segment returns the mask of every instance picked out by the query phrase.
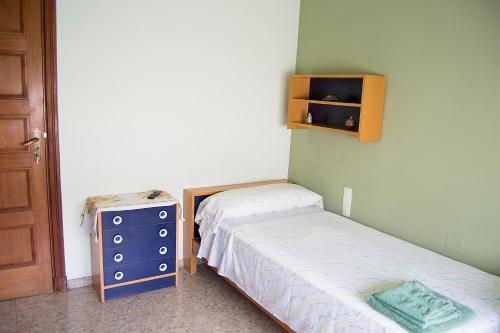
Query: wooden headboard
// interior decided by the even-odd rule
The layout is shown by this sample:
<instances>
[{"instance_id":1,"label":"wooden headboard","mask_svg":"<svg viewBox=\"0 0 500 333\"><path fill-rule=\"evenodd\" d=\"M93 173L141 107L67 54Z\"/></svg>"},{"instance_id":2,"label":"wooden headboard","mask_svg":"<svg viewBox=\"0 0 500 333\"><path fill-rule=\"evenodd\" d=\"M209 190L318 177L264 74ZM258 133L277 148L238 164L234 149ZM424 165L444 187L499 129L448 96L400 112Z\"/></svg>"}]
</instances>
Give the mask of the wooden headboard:
<instances>
[{"instance_id":1,"label":"wooden headboard","mask_svg":"<svg viewBox=\"0 0 500 333\"><path fill-rule=\"evenodd\" d=\"M184 268L192 274L196 274L196 255L198 251L200 243L200 237L198 231L198 226L194 221L195 214L200 203L207 197L220 192L233 189L251 187L261 185L280 183L286 183L287 179L279 179L277 180L272 180L237 184L223 185L207 187L184 189L183 196L183 212L184 216L183 233L183 258Z\"/></svg>"}]
</instances>

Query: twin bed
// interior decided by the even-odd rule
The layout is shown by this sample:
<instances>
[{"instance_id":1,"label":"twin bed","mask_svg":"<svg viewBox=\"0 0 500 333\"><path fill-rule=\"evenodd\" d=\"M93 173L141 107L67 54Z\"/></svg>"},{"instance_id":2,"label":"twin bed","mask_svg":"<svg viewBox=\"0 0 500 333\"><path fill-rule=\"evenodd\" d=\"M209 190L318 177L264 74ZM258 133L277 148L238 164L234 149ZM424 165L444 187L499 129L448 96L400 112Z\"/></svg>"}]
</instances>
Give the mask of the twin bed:
<instances>
[{"instance_id":1,"label":"twin bed","mask_svg":"<svg viewBox=\"0 0 500 333\"><path fill-rule=\"evenodd\" d=\"M472 309L476 316L470 321L450 331L455 332L500 333L500 278L411 244L324 210L321 196L293 184L276 184L237 190L238 185L229 187L230 191L211 197L212 194L224 191L224 187L212 188L215 191L190 189L185 203L186 225L192 229L191 251L193 258L185 258L188 267L195 260L194 255L202 258L222 276L271 316L289 332L407 332L400 325L371 308L366 301L371 294L409 280L417 279L434 290Z\"/></svg>"}]
</instances>

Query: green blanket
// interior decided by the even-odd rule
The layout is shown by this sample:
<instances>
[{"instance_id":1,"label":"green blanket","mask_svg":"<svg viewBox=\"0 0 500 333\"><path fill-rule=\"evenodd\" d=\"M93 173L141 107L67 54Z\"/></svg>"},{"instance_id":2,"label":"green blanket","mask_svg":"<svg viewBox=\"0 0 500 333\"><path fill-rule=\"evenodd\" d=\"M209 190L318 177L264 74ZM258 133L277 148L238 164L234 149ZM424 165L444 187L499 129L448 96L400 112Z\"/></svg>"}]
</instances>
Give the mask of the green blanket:
<instances>
[{"instance_id":1,"label":"green blanket","mask_svg":"<svg viewBox=\"0 0 500 333\"><path fill-rule=\"evenodd\" d=\"M402 283L398 287L388 289L370 296L368 302L374 309L394 320L412 332L419 333L433 333L444 332L460 325L473 318L474 314L472 310L441 295L415 280Z\"/></svg>"}]
</instances>

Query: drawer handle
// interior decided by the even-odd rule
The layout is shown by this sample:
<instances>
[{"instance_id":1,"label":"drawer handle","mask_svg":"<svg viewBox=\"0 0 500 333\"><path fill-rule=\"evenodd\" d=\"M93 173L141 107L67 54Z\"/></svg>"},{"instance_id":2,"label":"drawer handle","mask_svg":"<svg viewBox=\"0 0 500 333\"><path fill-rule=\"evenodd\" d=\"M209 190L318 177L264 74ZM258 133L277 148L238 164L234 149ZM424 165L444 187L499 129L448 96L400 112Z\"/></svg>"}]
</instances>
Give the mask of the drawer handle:
<instances>
[{"instance_id":1,"label":"drawer handle","mask_svg":"<svg viewBox=\"0 0 500 333\"><path fill-rule=\"evenodd\" d=\"M121 280L124 276L123 272L119 271L117 271L114 275L115 280L119 281L120 280Z\"/></svg>"},{"instance_id":2,"label":"drawer handle","mask_svg":"<svg viewBox=\"0 0 500 333\"><path fill-rule=\"evenodd\" d=\"M119 244L122 243L123 239L123 237L122 236L118 234L119 235L115 235L113 239L113 240L115 244Z\"/></svg>"},{"instance_id":3,"label":"drawer handle","mask_svg":"<svg viewBox=\"0 0 500 333\"><path fill-rule=\"evenodd\" d=\"M163 230L162 228L159 232L159 236L163 238L167 236L168 232L167 230L163 228Z\"/></svg>"},{"instance_id":4,"label":"drawer handle","mask_svg":"<svg viewBox=\"0 0 500 333\"><path fill-rule=\"evenodd\" d=\"M116 253L114 256L114 261L118 263L122 261L123 259L123 254L119 253Z\"/></svg>"},{"instance_id":5,"label":"drawer handle","mask_svg":"<svg viewBox=\"0 0 500 333\"><path fill-rule=\"evenodd\" d=\"M163 263L159 265L159 270L162 272L166 271L168 267L167 264Z\"/></svg>"},{"instance_id":6,"label":"drawer handle","mask_svg":"<svg viewBox=\"0 0 500 333\"><path fill-rule=\"evenodd\" d=\"M120 225L122 222L122 217L120 216L115 216L112 221L113 221L113 224L118 225Z\"/></svg>"},{"instance_id":7,"label":"drawer handle","mask_svg":"<svg viewBox=\"0 0 500 333\"><path fill-rule=\"evenodd\" d=\"M162 255L166 254L168 250L166 246L163 246L159 248L159 253Z\"/></svg>"},{"instance_id":8,"label":"drawer handle","mask_svg":"<svg viewBox=\"0 0 500 333\"><path fill-rule=\"evenodd\" d=\"M168 213L164 210L163 210L159 212L159 218L162 219L166 219L168 215Z\"/></svg>"}]
</instances>

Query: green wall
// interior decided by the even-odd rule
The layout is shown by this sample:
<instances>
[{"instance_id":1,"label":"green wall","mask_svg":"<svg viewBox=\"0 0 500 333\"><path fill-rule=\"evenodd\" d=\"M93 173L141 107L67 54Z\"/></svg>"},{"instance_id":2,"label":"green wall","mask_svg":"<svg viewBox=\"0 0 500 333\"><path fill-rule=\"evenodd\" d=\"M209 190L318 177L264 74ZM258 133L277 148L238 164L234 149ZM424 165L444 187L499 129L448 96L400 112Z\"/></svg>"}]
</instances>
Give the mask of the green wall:
<instances>
[{"instance_id":1,"label":"green wall","mask_svg":"<svg viewBox=\"0 0 500 333\"><path fill-rule=\"evenodd\" d=\"M289 174L289 178L324 195L326 208L341 214L343 186L354 189L351 219L500 276L500 0L471 0L301 0L297 74L360 73L385 74L388 80L381 143L358 143L354 137L320 130L293 130Z\"/></svg>"}]
</instances>

